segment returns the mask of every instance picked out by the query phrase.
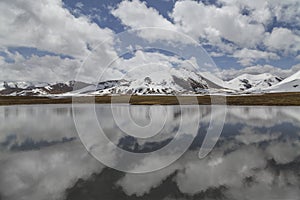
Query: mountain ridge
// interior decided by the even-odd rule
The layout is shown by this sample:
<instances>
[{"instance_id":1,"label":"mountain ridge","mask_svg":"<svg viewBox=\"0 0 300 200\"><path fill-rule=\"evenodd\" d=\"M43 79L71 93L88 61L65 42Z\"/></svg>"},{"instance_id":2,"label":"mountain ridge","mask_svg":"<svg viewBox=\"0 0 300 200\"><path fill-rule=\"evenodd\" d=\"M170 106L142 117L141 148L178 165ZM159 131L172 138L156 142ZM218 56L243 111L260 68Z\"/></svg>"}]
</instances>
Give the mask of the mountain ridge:
<instances>
[{"instance_id":1,"label":"mountain ridge","mask_svg":"<svg viewBox=\"0 0 300 200\"><path fill-rule=\"evenodd\" d=\"M215 77L208 73L200 73L185 71L184 70L178 71L174 71L162 74L159 78L157 73L149 74L145 77L111 80L103 81L95 83L88 83L80 81L73 81L50 83L45 82L23 81L4 81L0 82L0 95L17 96L60 96L93 95L167 95L191 95L214 94L230 94L257 93L288 92L300 92L300 71L285 79L268 73L259 74L255 75L251 74L243 74L229 81L224 81Z\"/></svg>"}]
</instances>

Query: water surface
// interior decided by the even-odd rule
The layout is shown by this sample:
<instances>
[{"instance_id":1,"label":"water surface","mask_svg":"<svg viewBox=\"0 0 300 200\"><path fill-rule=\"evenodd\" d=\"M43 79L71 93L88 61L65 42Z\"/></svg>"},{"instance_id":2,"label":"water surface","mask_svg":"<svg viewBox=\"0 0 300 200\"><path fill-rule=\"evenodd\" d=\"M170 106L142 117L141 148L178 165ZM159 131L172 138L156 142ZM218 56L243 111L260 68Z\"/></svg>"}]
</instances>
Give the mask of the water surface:
<instances>
[{"instance_id":1,"label":"water surface","mask_svg":"<svg viewBox=\"0 0 300 200\"><path fill-rule=\"evenodd\" d=\"M227 114L222 134L212 152L203 159L198 159L198 154L209 125L210 120L218 117L217 111L212 117L210 106L199 106L200 112L200 123L194 139L188 150L176 162L161 170L144 174L134 174L121 172L105 166L88 153L80 140L74 123L72 105L32 105L28 106L0 106L0 200L17 200L28 199L32 200L67 199L213 199L299 199L300 195L300 107L241 107L235 106L227 108ZM171 142L180 126L184 126L188 133L182 138L183 142L193 130L191 126L199 113L195 111L195 106L186 106L182 109L177 106L151 106L130 106L130 115L139 126L147 126L152 119L151 130L144 132L135 131L125 114L128 107L123 105L115 106L118 120L126 130L119 129L108 105L96 105L96 113L100 124L110 140L119 147L129 152L146 153L160 149ZM91 117L83 105L75 108L79 112L83 123L88 129L93 127L88 125ZM160 124L163 117L167 119L160 133L149 138L144 138ZM150 165L156 162L162 162L170 154L164 154L160 157L146 160L140 165ZM123 159L121 155L116 155L112 152L108 152L107 157L118 163ZM181 118L186 119L185 123L181 124ZM125 131L130 131L129 136ZM140 136L139 140L134 136Z\"/></svg>"}]
</instances>

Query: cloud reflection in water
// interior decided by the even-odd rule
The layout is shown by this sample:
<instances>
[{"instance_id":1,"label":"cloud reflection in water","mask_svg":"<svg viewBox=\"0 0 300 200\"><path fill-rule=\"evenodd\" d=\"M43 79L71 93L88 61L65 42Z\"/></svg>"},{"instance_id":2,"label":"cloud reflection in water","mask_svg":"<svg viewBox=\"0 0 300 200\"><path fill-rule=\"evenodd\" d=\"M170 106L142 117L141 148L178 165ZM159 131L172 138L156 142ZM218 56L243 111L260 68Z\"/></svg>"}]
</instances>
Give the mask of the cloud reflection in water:
<instances>
[{"instance_id":1,"label":"cloud reflection in water","mask_svg":"<svg viewBox=\"0 0 300 200\"><path fill-rule=\"evenodd\" d=\"M127 174L106 168L88 154L78 139L72 118L72 108L67 105L44 105L42 106L6 106L0 107L0 117L2 122L0 126L0 196L4 199L77 199L87 199L92 193L94 197L121 199L197 199L201 197L205 199L297 199L300 195L299 187L300 183L300 108L294 107L228 107L226 122L222 135L213 151L206 158L199 160L197 154L211 116L209 106L200 106L202 115L199 134L192 146L179 160L170 166L159 171L141 175ZM159 148L163 141L167 141L174 136L172 131L176 130L178 116L186 117L192 120L193 116L192 108L183 113L178 113L176 107L169 106L172 123L168 123L164 130L164 134L155 136L148 139L136 139L129 141L122 131L117 130L113 122L108 117L104 127L112 133L109 137L116 144L128 150L135 151L149 150ZM148 117L147 109L142 106L132 110L132 116L138 118L140 124L146 124ZM152 165L164 158L167 154L142 161L140 165ZM98 114L105 118L105 106L97 105ZM108 155L113 159L123 159L111 151ZM88 121L88 117L82 108L82 114ZM122 107L119 112L122 119ZM106 191L109 185L112 191ZM157 117L160 111L156 110ZM36 148L27 148L32 145Z\"/></svg>"}]
</instances>

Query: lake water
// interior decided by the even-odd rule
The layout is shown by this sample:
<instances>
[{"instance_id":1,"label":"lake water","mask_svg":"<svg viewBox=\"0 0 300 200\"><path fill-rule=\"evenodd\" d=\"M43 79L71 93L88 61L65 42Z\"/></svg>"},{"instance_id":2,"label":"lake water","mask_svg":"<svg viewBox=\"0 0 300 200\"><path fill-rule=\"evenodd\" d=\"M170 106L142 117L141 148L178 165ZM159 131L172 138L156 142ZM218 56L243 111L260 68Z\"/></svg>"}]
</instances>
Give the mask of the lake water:
<instances>
[{"instance_id":1,"label":"lake water","mask_svg":"<svg viewBox=\"0 0 300 200\"><path fill-rule=\"evenodd\" d=\"M220 137L216 133L207 143L205 139L213 121L222 121L223 107L197 106L138 106L116 105L112 108L108 105L95 105L94 113L85 105L51 105L31 105L27 106L0 106L0 200L21 200L82 199L86 200L99 199L111 200L118 199L161 199L165 200L178 199L257 199L261 200L276 199L285 200L300 199L300 107L274 107L228 106L226 112L226 116ZM199 152L206 142L210 147L212 141L216 141L213 150L203 158L199 159ZM98 137L98 128L93 124L95 116L106 137L114 146L100 140L105 137ZM148 171L155 168L162 169L142 174L129 173L124 171L136 172L140 170ZM173 143L173 148L157 154L153 153ZM135 159L127 156L139 154L148 156ZM182 133L175 143L173 141L178 133ZM121 153L113 148L123 149ZM97 159L103 159L104 165ZM113 165L108 168L106 163ZM219 129L213 129L212 134Z\"/></svg>"}]
</instances>

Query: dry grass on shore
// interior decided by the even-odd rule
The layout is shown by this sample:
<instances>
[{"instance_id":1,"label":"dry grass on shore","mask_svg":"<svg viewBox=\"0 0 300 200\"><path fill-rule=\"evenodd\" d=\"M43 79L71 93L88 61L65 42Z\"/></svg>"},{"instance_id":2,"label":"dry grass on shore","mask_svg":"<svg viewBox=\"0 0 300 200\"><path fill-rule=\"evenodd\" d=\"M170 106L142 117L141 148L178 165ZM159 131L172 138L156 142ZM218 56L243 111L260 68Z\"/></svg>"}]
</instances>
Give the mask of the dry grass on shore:
<instances>
[{"instance_id":1,"label":"dry grass on shore","mask_svg":"<svg viewBox=\"0 0 300 200\"><path fill-rule=\"evenodd\" d=\"M266 94L248 95L220 96L213 96L211 99L211 96L179 96L180 104L190 104L209 105L213 102L213 104L224 104L225 99L227 105L254 105L277 106L300 106L300 92L294 92L292 93L274 93ZM41 97L29 96L25 97L7 96L0 96L0 105L44 104L68 104L72 103L72 97L51 98L47 97ZM179 104L179 102L176 96L159 96L154 95L152 96L114 96L114 103L128 103L128 99L130 98L129 104L140 105L152 105L156 104L165 105L175 105ZM88 97L76 97L75 99L77 103L89 103L96 102L94 103L104 104L111 103L111 96L96 96L95 99Z\"/></svg>"}]
</instances>

